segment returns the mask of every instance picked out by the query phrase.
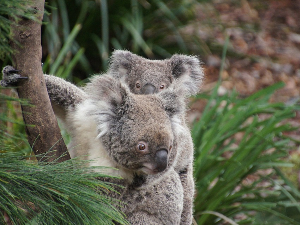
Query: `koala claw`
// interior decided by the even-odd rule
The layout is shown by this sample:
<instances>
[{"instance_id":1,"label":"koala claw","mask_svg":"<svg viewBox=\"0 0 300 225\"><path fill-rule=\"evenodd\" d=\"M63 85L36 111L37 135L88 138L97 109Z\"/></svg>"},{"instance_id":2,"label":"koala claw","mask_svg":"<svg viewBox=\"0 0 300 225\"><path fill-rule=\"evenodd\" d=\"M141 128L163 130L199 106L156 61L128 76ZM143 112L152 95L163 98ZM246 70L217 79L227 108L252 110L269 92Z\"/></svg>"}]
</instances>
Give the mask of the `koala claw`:
<instances>
[{"instance_id":1,"label":"koala claw","mask_svg":"<svg viewBox=\"0 0 300 225\"><path fill-rule=\"evenodd\" d=\"M2 71L3 76L3 80L0 81L1 86L6 87L12 86L16 86L20 80L24 79L28 79L28 77L23 77L17 73L21 71L19 70L17 70L13 67L9 65L7 66L5 66Z\"/></svg>"}]
</instances>

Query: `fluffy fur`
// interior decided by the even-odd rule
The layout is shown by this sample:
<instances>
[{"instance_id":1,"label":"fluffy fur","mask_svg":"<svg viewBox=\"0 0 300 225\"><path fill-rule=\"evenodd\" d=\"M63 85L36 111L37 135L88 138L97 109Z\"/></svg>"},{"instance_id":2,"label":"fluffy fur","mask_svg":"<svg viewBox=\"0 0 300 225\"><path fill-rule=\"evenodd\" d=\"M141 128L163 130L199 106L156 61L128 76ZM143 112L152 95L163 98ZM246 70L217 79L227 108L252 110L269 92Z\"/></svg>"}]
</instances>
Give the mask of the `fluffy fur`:
<instances>
[{"instance_id":1,"label":"fluffy fur","mask_svg":"<svg viewBox=\"0 0 300 225\"><path fill-rule=\"evenodd\" d=\"M108 73L109 74L118 79L125 81L129 86L131 91L136 94L144 94L143 89L145 85L150 84L154 86L153 94L154 93L161 91L167 88L176 80L180 80L181 83L185 85L187 92L191 95L198 93L204 75L203 70L197 57L177 54L173 55L170 59L160 60L150 60L127 51L119 50L114 51L110 61L110 67ZM139 84L139 88L135 85Z\"/></svg>"}]
</instances>

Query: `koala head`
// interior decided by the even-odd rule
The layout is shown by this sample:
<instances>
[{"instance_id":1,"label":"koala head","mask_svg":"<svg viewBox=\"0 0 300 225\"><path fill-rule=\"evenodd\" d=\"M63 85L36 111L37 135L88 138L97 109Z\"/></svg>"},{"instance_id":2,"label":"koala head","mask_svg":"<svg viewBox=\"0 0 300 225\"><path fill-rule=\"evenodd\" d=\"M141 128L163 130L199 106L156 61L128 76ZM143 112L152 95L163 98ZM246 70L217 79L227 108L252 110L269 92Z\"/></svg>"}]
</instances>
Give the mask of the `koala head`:
<instances>
[{"instance_id":1,"label":"koala head","mask_svg":"<svg viewBox=\"0 0 300 225\"><path fill-rule=\"evenodd\" d=\"M136 94L150 94L157 93L169 87L176 79L181 80L181 82L190 95L196 94L198 91L202 82L203 74L203 70L197 57L175 54L170 59L162 60L149 60L134 54L128 51L117 50L113 52L110 63L109 73L117 79L121 79L127 83L131 91Z\"/></svg>"},{"instance_id":2,"label":"koala head","mask_svg":"<svg viewBox=\"0 0 300 225\"><path fill-rule=\"evenodd\" d=\"M123 84L118 80L108 75L95 76L85 89L89 96L91 106L88 114L92 116L97 124L98 132L98 138L100 138L111 159L117 164L119 168L143 174L156 174L166 169L170 153L174 147L174 134L173 130L176 125L176 116L184 111L184 99L180 97L181 93L176 88L153 95L137 95L132 93L126 84Z\"/></svg>"}]
</instances>

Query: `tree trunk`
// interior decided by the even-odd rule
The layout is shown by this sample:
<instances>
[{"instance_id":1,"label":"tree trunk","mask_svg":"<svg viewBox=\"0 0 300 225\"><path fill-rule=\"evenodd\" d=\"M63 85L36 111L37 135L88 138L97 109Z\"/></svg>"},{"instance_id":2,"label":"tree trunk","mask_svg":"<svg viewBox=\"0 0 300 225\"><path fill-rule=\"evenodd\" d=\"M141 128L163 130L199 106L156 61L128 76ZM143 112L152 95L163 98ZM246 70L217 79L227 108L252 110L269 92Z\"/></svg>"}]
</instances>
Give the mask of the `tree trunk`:
<instances>
[{"instance_id":1,"label":"tree trunk","mask_svg":"<svg viewBox=\"0 0 300 225\"><path fill-rule=\"evenodd\" d=\"M12 56L13 66L18 70L21 75L28 78L27 80L23 81L17 89L19 98L28 99L32 106L22 105L22 112L24 121L26 125L26 131L29 143L38 159L44 161L52 161L56 160L59 162L70 159L70 157L65 144L62 138L48 95L41 65L42 54L41 39L41 22L39 23L35 21L21 18L17 25L12 27L12 31L13 39L17 41L20 44L12 43L11 46L14 52ZM35 0L30 2L30 9L27 11L36 14L39 21L42 21L44 10L44 0ZM47 153L46 157L39 156L39 154Z\"/></svg>"}]
</instances>

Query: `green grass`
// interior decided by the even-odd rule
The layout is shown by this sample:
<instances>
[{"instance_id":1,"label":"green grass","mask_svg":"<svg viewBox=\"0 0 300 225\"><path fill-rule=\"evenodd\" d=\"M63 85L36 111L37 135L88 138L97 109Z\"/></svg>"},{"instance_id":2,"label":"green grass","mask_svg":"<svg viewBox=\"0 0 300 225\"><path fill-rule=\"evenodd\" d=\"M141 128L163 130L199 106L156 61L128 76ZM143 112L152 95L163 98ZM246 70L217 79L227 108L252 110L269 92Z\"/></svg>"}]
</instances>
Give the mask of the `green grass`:
<instances>
[{"instance_id":1,"label":"green grass","mask_svg":"<svg viewBox=\"0 0 300 225\"><path fill-rule=\"evenodd\" d=\"M114 206L118 204L117 200L107 197L106 192L115 192L113 185L107 182L104 182L95 178L104 177L109 177L104 175L105 168L97 167L92 168L86 166L87 162L75 159L69 160L62 163L48 163L36 162L35 157L30 157L31 150L26 140L24 128L24 124L20 122L21 118L15 117L16 107L10 106L15 102L19 102L23 101L15 98L0 94L0 180L0 224L4 224L4 212L8 216L13 224L99 224L114 224L113 221L117 221L121 224L127 224L124 215ZM8 123L12 124L11 129L6 126Z\"/></svg>"},{"instance_id":2,"label":"green grass","mask_svg":"<svg viewBox=\"0 0 300 225\"><path fill-rule=\"evenodd\" d=\"M19 98L12 97L12 92L4 88L0 87L0 142L1 150L4 150L6 147L8 151L21 152L26 155L30 155L31 149L27 141L27 138L25 132L25 126L22 119L22 114L20 106L21 101L24 105L28 104L26 101L18 99ZM4 94L4 90L9 91L11 96Z\"/></svg>"},{"instance_id":3,"label":"green grass","mask_svg":"<svg viewBox=\"0 0 300 225\"><path fill-rule=\"evenodd\" d=\"M133 0L129 1L121 1L117 3L109 1L91 1L83 0L79 1L65 0L55 0L47 3L46 8L47 12L44 17L45 27L43 31L43 47L44 51L43 60L44 64L43 68L46 73L55 74L59 76L73 80L77 83L86 78L93 73L98 73L107 69L109 57L114 49L127 49L137 54L151 58L163 58L168 57L175 53L188 53L190 47L186 44L190 42L185 40L180 31L188 22L195 18L194 7L198 1L165 1L157 0L150 2ZM79 31L78 26L82 27Z\"/></svg>"},{"instance_id":4,"label":"green grass","mask_svg":"<svg viewBox=\"0 0 300 225\"><path fill-rule=\"evenodd\" d=\"M5 152L0 154L0 224L4 223L1 213L5 212L14 224L102 224L114 224L113 221L117 221L122 224L127 224L122 213L121 213L113 206L117 201L106 196L105 193L114 191L113 187L109 183L103 182L95 178L104 177L102 168L100 173L92 170L96 168L88 168L84 166L84 162L77 160L69 160L62 163L54 164L38 164L33 161L26 160L21 154Z\"/></svg>"},{"instance_id":5,"label":"green grass","mask_svg":"<svg viewBox=\"0 0 300 225\"><path fill-rule=\"evenodd\" d=\"M284 160L291 148L290 144L293 142L289 137L285 136L284 132L296 129L285 121L295 116L295 111L300 108L295 105L287 106L283 103L269 103L270 96L278 89L283 87L282 82L261 90L245 99L240 99L236 93L219 96L215 93L218 85L211 96L199 96L207 99L208 103L199 121L194 124L192 134L195 146L195 174L197 194L195 201L195 216L199 225L204 224L217 224L220 218L217 214L222 215L226 218L238 221L237 217L244 218L238 224L268 224L267 222L275 219L278 223L273 224L300 224L300 193L280 171L278 167L290 167L294 166Z\"/></svg>"}]
</instances>

